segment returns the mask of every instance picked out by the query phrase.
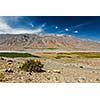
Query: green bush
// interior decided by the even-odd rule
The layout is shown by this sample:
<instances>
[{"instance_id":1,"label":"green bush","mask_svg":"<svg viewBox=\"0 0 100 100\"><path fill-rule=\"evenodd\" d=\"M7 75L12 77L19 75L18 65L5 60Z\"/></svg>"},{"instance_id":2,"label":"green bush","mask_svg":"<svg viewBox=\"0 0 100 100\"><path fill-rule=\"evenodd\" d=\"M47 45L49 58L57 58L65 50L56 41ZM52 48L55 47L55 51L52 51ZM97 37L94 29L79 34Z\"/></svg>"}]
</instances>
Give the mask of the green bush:
<instances>
[{"instance_id":1,"label":"green bush","mask_svg":"<svg viewBox=\"0 0 100 100\"><path fill-rule=\"evenodd\" d=\"M43 70L42 69L44 65L38 60L28 60L22 65L21 69L28 72L42 72Z\"/></svg>"},{"instance_id":2,"label":"green bush","mask_svg":"<svg viewBox=\"0 0 100 100\"><path fill-rule=\"evenodd\" d=\"M7 52L1 52L0 55L0 57L9 57L13 58L18 57L34 57L38 58L40 57L27 53L19 53Z\"/></svg>"}]
</instances>

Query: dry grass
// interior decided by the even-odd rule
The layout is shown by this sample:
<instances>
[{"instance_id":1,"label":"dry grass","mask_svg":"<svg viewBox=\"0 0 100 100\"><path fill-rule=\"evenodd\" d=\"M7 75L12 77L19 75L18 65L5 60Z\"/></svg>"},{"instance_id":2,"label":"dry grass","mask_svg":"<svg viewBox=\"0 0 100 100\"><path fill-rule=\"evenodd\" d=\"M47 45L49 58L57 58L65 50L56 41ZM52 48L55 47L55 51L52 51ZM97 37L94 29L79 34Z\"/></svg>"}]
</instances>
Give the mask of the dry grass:
<instances>
[{"instance_id":1,"label":"dry grass","mask_svg":"<svg viewBox=\"0 0 100 100\"><path fill-rule=\"evenodd\" d=\"M47 57L51 58L49 57L58 59L63 58L100 58L100 52L78 52L64 53L56 53L48 52L50 53L45 52L47 53L38 53L38 55L40 55L42 57Z\"/></svg>"}]
</instances>

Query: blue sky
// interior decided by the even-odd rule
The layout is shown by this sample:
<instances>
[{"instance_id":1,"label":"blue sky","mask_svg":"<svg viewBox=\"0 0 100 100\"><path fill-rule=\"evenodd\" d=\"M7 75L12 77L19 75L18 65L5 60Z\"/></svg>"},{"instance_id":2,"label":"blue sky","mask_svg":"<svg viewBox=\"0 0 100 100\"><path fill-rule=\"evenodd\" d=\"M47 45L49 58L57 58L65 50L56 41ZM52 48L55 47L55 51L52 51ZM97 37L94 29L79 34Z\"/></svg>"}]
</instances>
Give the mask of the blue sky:
<instances>
[{"instance_id":1,"label":"blue sky","mask_svg":"<svg viewBox=\"0 0 100 100\"><path fill-rule=\"evenodd\" d=\"M47 33L62 34L71 35L81 38L91 39L93 40L100 41L100 17L94 16L4 16L0 17L0 33L4 34L9 33L17 34L22 33Z\"/></svg>"}]
</instances>

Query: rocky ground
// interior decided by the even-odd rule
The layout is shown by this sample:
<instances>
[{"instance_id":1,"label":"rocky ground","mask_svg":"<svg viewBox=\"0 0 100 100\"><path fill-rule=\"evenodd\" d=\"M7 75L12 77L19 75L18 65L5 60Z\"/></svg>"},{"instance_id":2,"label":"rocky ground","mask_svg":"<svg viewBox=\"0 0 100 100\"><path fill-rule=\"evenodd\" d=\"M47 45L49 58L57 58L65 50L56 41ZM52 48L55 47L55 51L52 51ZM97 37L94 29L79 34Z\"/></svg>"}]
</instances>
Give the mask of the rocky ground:
<instances>
[{"instance_id":1,"label":"rocky ground","mask_svg":"<svg viewBox=\"0 0 100 100\"><path fill-rule=\"evenodd\" d=\"M0 82L11 83L31 83L29 82L36 83L99 83L100 81L100 58L82 58L78 59L68 58L63 58L59 59L53 58L20 58L7 58L1 57L0 60ZM44 68L45 72L37 73L32 72L32 73L31 76L29 72L22 71L20 68L22 65L27 59L38 59L44 64Z\"/></svg>"}]
</instances>

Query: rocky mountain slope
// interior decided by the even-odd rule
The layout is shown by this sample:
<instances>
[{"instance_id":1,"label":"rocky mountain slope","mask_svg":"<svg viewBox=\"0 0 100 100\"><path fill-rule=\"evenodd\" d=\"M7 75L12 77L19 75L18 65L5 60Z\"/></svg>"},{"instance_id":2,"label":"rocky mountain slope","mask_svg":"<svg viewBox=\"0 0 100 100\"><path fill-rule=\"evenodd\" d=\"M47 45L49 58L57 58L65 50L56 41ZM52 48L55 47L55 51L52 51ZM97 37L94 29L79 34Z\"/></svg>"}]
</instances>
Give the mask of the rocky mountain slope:
<instances>
[{"instance_id":1,"label":"rocky mountain slope","mask_svg":"<svg viewBox=\"0 0 100 100\"><path fill-rule=\"evenodd\" d=\"M100 43L99 43L95 41L83 39L77 38L72 36L68 36L56 34L57 35L53 34L0 34L0 50L23 50L27 49L42 48L51 48L49 49L55 48L69 50L95 50L99 51L100 49Z\"/></svg>"}]
</instances>

